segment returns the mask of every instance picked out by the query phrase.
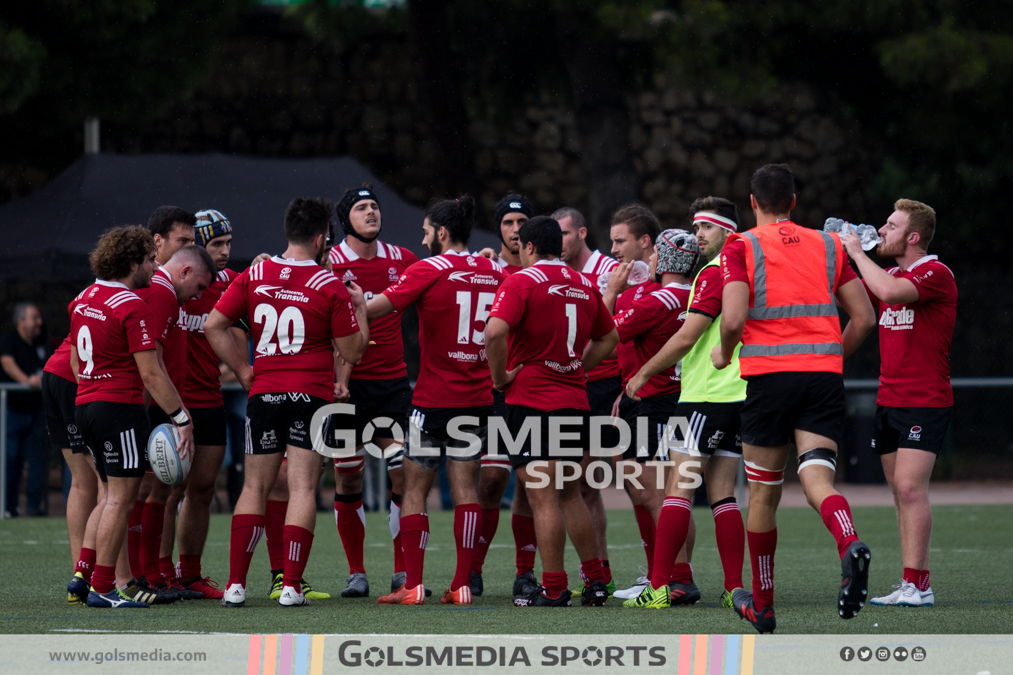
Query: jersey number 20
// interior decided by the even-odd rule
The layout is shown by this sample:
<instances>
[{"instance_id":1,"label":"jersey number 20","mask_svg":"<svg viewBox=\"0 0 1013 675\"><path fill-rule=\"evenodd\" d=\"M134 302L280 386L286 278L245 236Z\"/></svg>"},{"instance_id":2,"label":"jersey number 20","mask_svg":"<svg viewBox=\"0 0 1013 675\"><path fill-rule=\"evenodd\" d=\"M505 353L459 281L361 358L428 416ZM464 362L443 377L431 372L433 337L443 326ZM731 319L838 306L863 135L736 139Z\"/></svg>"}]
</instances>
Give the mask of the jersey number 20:
<instances>
[{"instance_id":1,"label":"jersey number 20","mask_svg":"<svg viewBox=\"0 0 1013 675\"><path fill-rule=\"evenodd\" d=\"M279 315L274 307L268 304L260 304L255 308L253 317L254 323L263 324L261 336L256 349L257 353L263 355L274 355L280 350L281 354L290 355L300 352L305 340L305 323L301 312L297 307L291 306L285 308Z\"/></svg>"}]
</instances>

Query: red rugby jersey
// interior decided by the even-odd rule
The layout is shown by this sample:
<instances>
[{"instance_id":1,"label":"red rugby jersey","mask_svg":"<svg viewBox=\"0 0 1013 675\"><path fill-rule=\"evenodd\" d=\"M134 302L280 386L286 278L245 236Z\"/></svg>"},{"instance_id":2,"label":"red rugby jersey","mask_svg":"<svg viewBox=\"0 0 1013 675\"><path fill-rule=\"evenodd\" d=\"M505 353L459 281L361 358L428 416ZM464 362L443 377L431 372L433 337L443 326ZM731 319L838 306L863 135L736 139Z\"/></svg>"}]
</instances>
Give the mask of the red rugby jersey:
<instances>
[{"instance_id":1,"label":"red rugby jersey","mask_svg":"<svg viewBox=\"0 0 1013 675\"><path fill-rule=\"evenodd\" d=\"M220 381L220 360L208 341L204 332L204 325L216 303L239 274L229 269L220 270L211 284L201 295L200 299L189 299L183 305L180 322L186 334L187 350L186 379L184 397L186 408L213 408L223 405L223 400Z\"/></svg>"},{"instance_id":2,"label":"red rugby jersey","mask_svg":"<svg viewBox=\"0 0 1013 675\"><path fill-rule=\"evenodd\" d=\"M909 279L917 288L919 297L916 302L897 305L888 305L869 293L871 301L878 308L881 373L877 403L884 406L899 407L949 407L953 405L949 360L950 347L956 319L958 293L953 272L933 254L918 260L905 270L895 267L887 271L895 277Z\"/></svg>"},{"instance_id":3,"label":"red rugby jersey","mask_svg":"<svg viewBox=\"0 0 1013 675\"><path fill-rule=\"evenodd\" d=\"M585 264L581 272L598 290L600 294L604 294L606 288L609 275L618 264L616 260L595 250ZM620 375L619 363L616 358L606 358L588 374L587 381L596 381L615 377Z\"/></svg>"},{"instance_id":4,"label":"red rugby jersey","mask_svg":"<svg viewBox=\"0 0 1013 675\"><path fill-rule=\"evenodd\" d=\"M138 290L137 295L148 304L151 315L151 322L154 339L164 346L162 356L168 376L182 399L186 379L187 345L185 332L180 326L181 310L171 276L165 268L161 267L154 275L148 288Z\"/></svg>"},{"instance_id":5,"label":"red rugby jersey","mask_svg":"<svg viewBox=\"0 0 1013 675\"><path fill-rule=\"evenodd\" d=\"M637 301L654 291L662 287L651 279L637 286L628 288L617 297L614 308L613 316L616 321ZM636 363L633 343L624 344L622 338L616 350L621 379L624 385L637 371L639 367Z\"/></svg>"},{"instance_id":6,"label":"red rugby jersey","mask_svg":"<svg viewBox=\"0 0 1013 675\"><path fill-rule=\"evenodd\" d=\"M97 280L70 304L71 336L78 355L80 379L76 397L76 405L97 401L142 404L143 383L132 353L155 349L154 329L148 305L123 283Z\"/></svg>"},{"instance_id":7,"label":"red rugby jersey","mask_svg":"<svg viewBox=\"0 0 1013 675\"><path fill-rule=\"evenodd\" d=\"M614 329L614 323L596 288L586 276L571 270L560 260L543 261L507 278L497 296L491 315L505 321L511 328L509 335L508 370L525 364L505 393L507 404L526 406L546 411L566 408L589 410L587 392L581 359L584 348L590 340L602 337Z\"/></svg>"},{"instance_id":8,"label":"red rugby jersey","mask_svg":"<svg viewBox=\"0 0 1013 675\"><path fill-rule=\"evenodd\" d=\"M400 312L414 302L419 313L420 371L413 395L413 404L420 407L451 408L492 406L491 379L484 346L486 321L504 275L498 265L486 258L465 252L448 251L444 254L423 259L406 270L397 282L382 292Z\"/></svg>"},{"instance_id":9,"label":"red rugby jersey","mask_svg":"<svg viewBox=\"0 0 1013 675\"><path fill-rule=\"evenodd\" d=\"M396 282L404 271L418 260L417 256L407 249L377 241L377 255L371 259L360 258L345 240L340 245L331 249L330 256L333 272L342 282L352 281L362 288L367 301ZM370 341L374 343L369 346L360 363L354 366L351 373L351 379L370 380L399 378L407 376L401 328L401 313L399 311L386 316L370 325Z\"/></svg>"},{"instance_id":10,"label":"red rugby jersey","mask_svg":"<svg viewBox=\"0 0 1013 675\"><path fill-rule=\"evenodd\" d=\"M333 400L335 374L333 339L352 335L360 330L347 289L332 273L311 260L296 261L275 256L247 269L235 279L214 307L233 322L249 315L254 345L254 379L250 395L287 392L307 394L328 400Z\"/></svg>"},{"instance_id":11,"label":"red rugby jersey","mask_svg":"<svg viewBox=\"0 0 1013 675\"><path fill-rule=\"evenodd\" d=\"M70 361L72 341L71 340L72 334L68 334L54 353L47 361L43 370L67 380L76 385L77 383ZM88 289L86 289L75 298L75 302L84 296ZM68 307L72 319L73 301Z\"/></svg>"},{"instance_id":12,"label":"red rugby jersey","mask_svg":"<svg viewBox=\"0 0 1013 675\"><path fill-rule=\"evenodd\" d=\"M617 316L615 321L622 348L619 353L621 367L623 371L623 386L651 359L682 326L685 320L692 286L674 283L652 291L633 301L626 310ZM679 363L651 377L640 391L639 397L646 398L679 393L680 389ZM624 363L624 352L630 365Z\"/></svg>"}]
</instances>

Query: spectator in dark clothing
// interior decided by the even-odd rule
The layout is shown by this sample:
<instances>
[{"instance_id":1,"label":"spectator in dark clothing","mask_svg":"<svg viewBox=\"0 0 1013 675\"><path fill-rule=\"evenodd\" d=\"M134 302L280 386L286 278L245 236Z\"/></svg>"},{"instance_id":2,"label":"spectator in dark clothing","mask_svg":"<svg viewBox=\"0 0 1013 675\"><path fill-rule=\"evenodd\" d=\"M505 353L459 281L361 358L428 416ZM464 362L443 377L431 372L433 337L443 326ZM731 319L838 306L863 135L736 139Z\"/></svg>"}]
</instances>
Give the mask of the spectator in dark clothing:
<instances>
[{"instance_id":1,"label":"spectator in dark clothing","mask_svg":"<svg viewBox=\"0 0 1013 675\"><path fill-rule=\"evenodd\" d=\"M28 301L16 304L13 316L15 327L0 335L0 382L12 382L31 386L31 391L8 391L7 432L6 503L4 507L9 516L18 516L19 487L24 463L28 464L26 487L27 516L44 515L48 463L45 439L45 422L41 391L41 376L43 367L51 352L42 337L42 316L37 306Z\"/></svg>"}]
</instances>

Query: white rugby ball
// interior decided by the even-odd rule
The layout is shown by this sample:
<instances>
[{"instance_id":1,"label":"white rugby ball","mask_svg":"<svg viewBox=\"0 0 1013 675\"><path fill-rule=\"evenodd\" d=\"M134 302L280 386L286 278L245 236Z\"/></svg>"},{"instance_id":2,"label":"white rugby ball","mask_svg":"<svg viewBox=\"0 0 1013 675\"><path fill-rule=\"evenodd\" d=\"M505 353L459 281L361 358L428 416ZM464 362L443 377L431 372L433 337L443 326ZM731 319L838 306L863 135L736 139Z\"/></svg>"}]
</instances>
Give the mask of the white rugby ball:
<instances>
[{"instance_id":1,"label":"white rugby ball","mask_svg":"<svg viewBox=\"0 0 1013 675\"><path fill-rule=\"evenodd\" d=\"M175 485L185 481L191 466L191 458L188 454L185 458L180 458L178 448L180 441L180 437L175 425L165 423L157 426L150 435L147 446L147 457L153 473L165 484Z\"/></svg>"}]
</instances>

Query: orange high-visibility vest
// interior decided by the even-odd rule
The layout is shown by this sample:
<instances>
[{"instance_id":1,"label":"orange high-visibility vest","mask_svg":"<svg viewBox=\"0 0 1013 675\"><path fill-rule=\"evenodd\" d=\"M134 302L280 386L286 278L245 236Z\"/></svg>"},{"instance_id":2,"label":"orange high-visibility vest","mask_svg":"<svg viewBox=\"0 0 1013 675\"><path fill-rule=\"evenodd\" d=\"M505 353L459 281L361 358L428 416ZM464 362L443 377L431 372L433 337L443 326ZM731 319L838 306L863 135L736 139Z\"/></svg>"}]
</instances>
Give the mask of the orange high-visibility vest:
<instances>
[{"instance_id":1,"label":"orange high-visibility vest","mask_svg":"<svg viewBox=\"0 0 1013 675\"><path fill-rule=\"evenodd\" d=\"M744 242L750 291L750 306L742 337L742 345L739 355L742 377L778 372L824 372L843 373L843 349L839 315L835 303L835 295L846 258L839 236L799 226L787 220L757 227L731 236Z\"/></svg>"}]
</instances>

